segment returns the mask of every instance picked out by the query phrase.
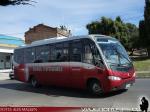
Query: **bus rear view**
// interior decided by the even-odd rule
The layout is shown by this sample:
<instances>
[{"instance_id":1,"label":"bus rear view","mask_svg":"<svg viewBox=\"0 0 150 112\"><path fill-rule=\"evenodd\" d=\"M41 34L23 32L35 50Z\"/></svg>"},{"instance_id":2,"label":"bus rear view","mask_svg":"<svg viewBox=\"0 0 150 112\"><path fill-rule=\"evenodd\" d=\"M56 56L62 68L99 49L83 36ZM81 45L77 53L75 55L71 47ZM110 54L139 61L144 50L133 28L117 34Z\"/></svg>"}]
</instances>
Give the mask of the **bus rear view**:
<instances>
[{"instance_id":1,"label":"bus rear view","mask_svg":"<svg viewBox=\"0 0 150 112\"><path fill-rule=\"evenodd\" d=\"M24 82L30 83L34 87L41 85L50 85L67 87L83 89L88 89L91 93L98 94L105 93L116 90L126 89L133 85L135 81L135 71L132 63L126 51L119 41L114 38L108 36L102 35L90 35L86 36L77 36L66 38L56 38L38 41L33 43L30 45L25 46L15 49L14 56L14 65L15 79Z\"/></svg>"}]
</instances>

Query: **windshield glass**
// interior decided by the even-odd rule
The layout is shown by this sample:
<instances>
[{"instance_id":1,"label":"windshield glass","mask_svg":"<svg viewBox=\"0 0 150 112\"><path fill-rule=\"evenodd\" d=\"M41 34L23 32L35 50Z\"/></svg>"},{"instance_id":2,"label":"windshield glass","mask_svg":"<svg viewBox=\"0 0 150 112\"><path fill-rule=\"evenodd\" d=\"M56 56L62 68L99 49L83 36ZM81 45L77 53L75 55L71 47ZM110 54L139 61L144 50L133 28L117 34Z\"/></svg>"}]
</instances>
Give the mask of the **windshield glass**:
<instances>
[{"instance_id":1,"label":"windshield glass","mask_svg":"<svg viewBox=\"0 0 150 112\"><path fill-rule=\"evenodd\" d=\"M110 67L112 69L124 71L124 70L127 71L124 69L129 69L132 65L131 60L130 60L126 51L122 45L115 39L107 38L103 39L105 38L102 38L97 40L98 41L98 45L99 45L105 57L106 61Z\"/></svg>"}]
</instances>

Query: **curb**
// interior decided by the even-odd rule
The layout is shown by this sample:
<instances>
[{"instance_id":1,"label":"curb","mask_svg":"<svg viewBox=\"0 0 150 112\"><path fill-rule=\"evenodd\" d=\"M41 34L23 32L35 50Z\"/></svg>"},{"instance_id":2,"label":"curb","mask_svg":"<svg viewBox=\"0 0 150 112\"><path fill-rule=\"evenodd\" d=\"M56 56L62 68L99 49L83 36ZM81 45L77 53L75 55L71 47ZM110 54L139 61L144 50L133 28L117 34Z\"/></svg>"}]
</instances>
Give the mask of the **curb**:
<instances>
[{"instance_id":1,"label":"curb","mask_svg":"<svg viewBox=\"0 0 150 112\"><path fill-rule=\"evenodd\" d=\"M136 78L150 78L150 71L136 71ZM140 74L141 74L141 75L140 76ZM143 75L142 76L142 74L143 74Z\"/></svg>"},{"instance_id":2,"label":"curb","mask_svg":"<svg viewBox=\"0 0 150 112\"><path fill-rule=\"evenodd\" d=\"M136 78L150 78L150 76L136 76Z\"/></svg>"}]
</instances>

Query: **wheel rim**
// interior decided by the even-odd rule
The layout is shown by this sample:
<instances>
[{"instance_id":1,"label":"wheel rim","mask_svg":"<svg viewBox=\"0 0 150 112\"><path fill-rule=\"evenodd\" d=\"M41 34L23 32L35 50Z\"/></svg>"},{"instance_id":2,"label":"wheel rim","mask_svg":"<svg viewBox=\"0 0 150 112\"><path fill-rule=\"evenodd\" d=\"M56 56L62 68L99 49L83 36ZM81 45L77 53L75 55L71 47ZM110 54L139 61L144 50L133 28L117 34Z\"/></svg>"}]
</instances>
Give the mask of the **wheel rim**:
<instances>
[{"instance_id":1,"label":"wheel rim","mask_svg":"<svg viewBox=\"0 0 150 112\"><path fill-rule=\"evenodd\" d=\"M92 88L94 93L97 93L102 91L101 87L98 85L100 84L94 83Z\"/></svg>"}]
</instances>

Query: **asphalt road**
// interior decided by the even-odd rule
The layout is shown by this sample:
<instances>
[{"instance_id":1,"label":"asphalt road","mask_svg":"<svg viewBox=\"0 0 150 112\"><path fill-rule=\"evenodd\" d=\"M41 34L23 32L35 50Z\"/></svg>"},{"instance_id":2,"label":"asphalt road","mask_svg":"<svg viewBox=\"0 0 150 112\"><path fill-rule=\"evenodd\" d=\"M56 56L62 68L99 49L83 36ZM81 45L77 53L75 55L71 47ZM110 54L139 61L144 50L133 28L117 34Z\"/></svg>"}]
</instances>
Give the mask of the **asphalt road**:
<instances>
[{"instance_id":1,"label":"asphalt road","mask_svg":"<svg viewBox=\"0 0 150 112\"><path fill-rule=\"evenodd\" d=\"M59 106L63 107L61 106L86 107L91 107L110 108L139 108L140 100L141 97L144 96L150 101L150 79L137 79L135 85L131 87L128 91L122 91L110 93L99 97L93 96L87 93L86 91L78 90L64 88L52 87L42 87L37 89L33 88L28 84L23 83L13 80L0 80L0 105L3 106Z\"/></svg>"}]
</instances>

